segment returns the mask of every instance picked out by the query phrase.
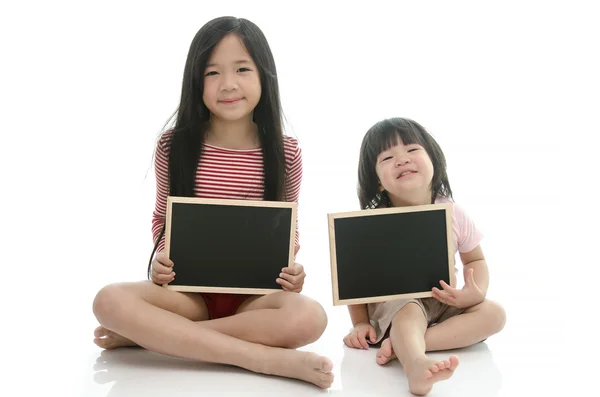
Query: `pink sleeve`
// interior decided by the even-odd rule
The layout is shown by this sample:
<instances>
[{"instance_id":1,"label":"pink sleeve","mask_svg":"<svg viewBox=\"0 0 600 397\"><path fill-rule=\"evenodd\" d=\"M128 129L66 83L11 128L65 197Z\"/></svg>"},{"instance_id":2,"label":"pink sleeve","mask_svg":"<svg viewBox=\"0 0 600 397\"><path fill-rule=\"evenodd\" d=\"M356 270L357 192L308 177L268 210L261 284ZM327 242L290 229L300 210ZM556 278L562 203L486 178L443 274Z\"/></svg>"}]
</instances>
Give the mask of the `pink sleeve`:
<instances>
[{"instance_id":1,"label":"pink sleeve","mask_svg":"<svg viewBox=\"0 0 600 397\"><path fill-rule=\"evenodd\" d=\"M153 241L155 244L161 232L166 219L166 207L167 197L169 193L168 168L168 157L164 147L164 142L162 138L158 141L155 157L156 191L156 195L155 208L152 215L152 229ZM159 252L163 250L165 245L164 233L156 251Z\"/></svg>"},{"instance_id":2,"label":"pink sleeve","mask_svg":"<svg viewBox=\"0 0 600 397\"><path fill-rule=\"evenodd\" d=\"M476 226L472 219L468 217L465 211L454 203L453 205L454 209L454 213L458 226L458 234L457 238L458 250L461 253L466 253L471 251L479 245L483 237L482 233Z\"/></svg>"},{"instance_id":3,"label":"pink sleeve","mask_svg":"<svg viewBox=\"0 0 600 397\"><path fill-rule=\"evenodd\" d=\"M285 201L298 203L302 179L303 168L302 159L302 152L297 140L293 138L286 137L287 144L285 146L286 165L285 196ZM299 234L298 219L296 225L295 244L299 245Z\"/></svg>"}]
</instances>

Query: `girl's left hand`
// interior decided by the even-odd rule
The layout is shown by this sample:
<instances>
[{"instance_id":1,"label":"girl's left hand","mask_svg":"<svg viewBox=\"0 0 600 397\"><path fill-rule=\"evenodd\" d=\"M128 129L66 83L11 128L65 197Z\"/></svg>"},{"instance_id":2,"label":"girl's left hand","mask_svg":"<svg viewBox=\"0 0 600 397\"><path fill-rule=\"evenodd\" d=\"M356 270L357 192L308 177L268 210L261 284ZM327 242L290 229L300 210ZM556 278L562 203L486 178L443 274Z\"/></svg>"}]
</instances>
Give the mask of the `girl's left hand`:
<instances>
[{"instance_id":1,"label":"girl's left hand","mask_svg":"<svg viewBox=\"0 0 600 397\"><path fill-rule=\"evenodd\" d=\"M302 291L302 289L306 275L304 269L302 265L295 262L291 267L282 268L282 272L276 280L277 283L282 286L283 290L298 293Z\"/></svg>"},{"instance_id":2,"label":"girl's left hand","mask_svg":"<svg viewBox=\"0 0 600 397\"><path fill-rule=\"evenodd\" d=\"M444 290L440 290L435 287L432 289L434 298L441 302L453 307L462 308L467 308L483 302L485 298L485 294L481 290L475 283L473 276L473 269L465 269L464 275L465 283L464 287L461 289L454 289L442 280L440 283Z\"/></svg>"},{"instance_id":3,"label":"girl's left hand","mask_svg":"<svg viewBox=\"0 0 600 397\"><path fill-rule=\"evenodd\" d=\"M277 283L282 286L283 290L287 291L300 293L302 289L306 275L303 266L299 264L295 263L290 267L282 268L282 272L276 280ZM294 248L294 256L295 258L300 248L300 244L296 244Z\"/></svg>"}]
</instances>

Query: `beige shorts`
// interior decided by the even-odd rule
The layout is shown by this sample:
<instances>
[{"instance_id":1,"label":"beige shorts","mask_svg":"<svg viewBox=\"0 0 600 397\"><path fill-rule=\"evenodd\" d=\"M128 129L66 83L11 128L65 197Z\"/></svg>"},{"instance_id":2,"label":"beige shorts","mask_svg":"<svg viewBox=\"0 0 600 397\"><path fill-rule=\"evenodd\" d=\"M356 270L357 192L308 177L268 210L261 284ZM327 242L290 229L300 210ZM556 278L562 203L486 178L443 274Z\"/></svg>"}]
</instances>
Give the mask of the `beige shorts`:
<instances>
[{"instance_id":1,"label":"beige shorts","mask_svg":"<svg viewBox=\"0 0 600 397\"><path fill-rule=\"evenodd\" d=\"M417 304L422 310L427 322L427 326L429 327L442 322L452 317L463 313L467 309L461 309L444 304L433 298L422 298L420 299L399 299L385 302L373 303L367 305L369 318L372 326L376 329L377 339L373 344L377 344L385 337L389 335L389 330L394 316L406 305L411 302Z\"/></svg>"}]
</instances>

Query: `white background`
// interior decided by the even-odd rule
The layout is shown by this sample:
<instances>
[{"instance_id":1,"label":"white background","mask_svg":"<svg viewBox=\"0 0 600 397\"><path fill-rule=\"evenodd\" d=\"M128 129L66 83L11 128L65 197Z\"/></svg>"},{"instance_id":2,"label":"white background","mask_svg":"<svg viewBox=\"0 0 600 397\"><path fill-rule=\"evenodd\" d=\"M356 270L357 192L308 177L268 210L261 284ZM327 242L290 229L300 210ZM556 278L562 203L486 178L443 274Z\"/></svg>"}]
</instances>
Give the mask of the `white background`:
<instances>
[{"instance_id":1,"label":"white background","mask_svg":"<svg viewBox=\"0 0 600 397\"><path fill-rule=\"evenodd\" d=\"M505 330L485 343L491 352L480 363L466 361L464 366L491 368L474 377L465 370L435 390L447 396L474 382L483 385L474 395L517 395L544 390L574 392L587 389L597 357L594 353L598 265L597 136L600 131L599 24L594 2L384 2L370 1L351 6L342 2L181 1L157 2L52 2L8 2L0 7L2 144L1 155L3 270L1 341L7 388L16 387L13 394L51 391L63 395L104 395L132 395L149 380L143 370L123 394L110 381L100 382L95 362L102 352L92 342L96 321L90 307L95 294L106 283L144 279L151 249L151 212L155 203L152 153L158 134L177 106L184 64L191 39L203 24L216 16L233 15L253 20L267 36L276 60L288 134L298 138L305 158L299 213L302 248L299 257L308 274L304 293L320 301L329 314L329 326L321 340L307 348L329 356L335 363L336 381L329 393L372 392L389 380L403 377L400 367L377 368L373 354L360 357L343 348L341 340L351 324L345 307L332 307L326 213L358 209L356 186L358 150L365 130L382 118L401 116L417 120L435 136L446 153L450 182L457 202L466 208L486 236L482 244L490 266L491 282L488 296L504 305L509 316ZM485 389L485 375L501 373L501 386ZM318 391L282 381L281 391L293 386L310 395ZM205 377L200 385L186 385L199 393L209 382ZM257 380L241 371L231 379ZM356 381L360 371L372 371L372 376ZM389 379L374 381L384 372Z\"/></svg>"}]
</instances>

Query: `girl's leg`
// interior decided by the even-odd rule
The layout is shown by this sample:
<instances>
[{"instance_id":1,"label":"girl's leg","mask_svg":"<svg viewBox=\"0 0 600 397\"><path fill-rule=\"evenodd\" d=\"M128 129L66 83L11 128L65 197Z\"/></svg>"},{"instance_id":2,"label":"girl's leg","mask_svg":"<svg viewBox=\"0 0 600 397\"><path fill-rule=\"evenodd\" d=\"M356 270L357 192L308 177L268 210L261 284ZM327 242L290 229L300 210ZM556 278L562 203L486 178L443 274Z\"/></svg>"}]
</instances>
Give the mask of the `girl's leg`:
<instances>
[{"instance_id":1,"label":"girl's leg","mask_svg":"<svg viewBox=\"0 0 600 397\"><path fill-rule=\"evenodd\" d=\"M323 308L315 301L305 296L295 293L282 291L263 296L251 297L239 307L236 315L228 317L207 321L208 316L206 306L199 294L182 294L170 297L173 292L149 283L131 283L133 284L115 285L111 294L121 294L114 289L124 289L139 296L150 304L180 315L193 321L197 321L198 326L212 329L224 334L250 342L276 347L295 348L306 345L315 341L321 336L327 325L327 317ZM96 343L102 348L112 348L120 346L132 346L136 344L130 340L104 327L100 327L95 331L96 337ZM162 289L154 294L155 287ZM168 300L165 295L169 296Z\"/></svg>"},{"instance_id":2,"label":"girl's leg","mask_svg":"<svg viewBox=\"0 0 600 397\"><path fill-rule=\"evenodd\" d=\"M450 378L458 365L458 357L452 356L446 361L438 361L430 359L425 355L426 346L424 337L427 327L427 322L422 310L418 304L408 303L396 315L392 321L390 332L390 339L394 349L398 353L398 357L403 366L404 370L409 382L409 388L412 393L418 395L425 395L431 390L433 383Z\"/></svg>"},{"instance_id":3,"label":"girl's leg","mask_svg":"<svg viewBox=\"0 0 600 397\"><path fill-rule=\"evenodd\" d=\"M323 388L329 387L333 380L331 361L316 354L289 349L269 347L235 338L206 327L202 327L190 319L206 316L205 307L193 297L165 289L149 283L142 283L113 285L103 288L97 295L93 306L95 315L103 327L136 343L140 346L152 351L173 356L238 366L255 372L299 379L312 383Z\"/></svg>"},{"instance_id":4,"label":"girl's leg","mask_svg":"<svg viewBox=\"0 0 600 397\"><path fill-rule=\"evenodd\" d=\"M305 296L295 293L282 291L258 297L251 297L240 306L236 315L198 323L199 326L206 327L231 336L247 341L275 347L295 348L303 346L316 341L323 333L327 325L327 315L319 303Z\"/></svg>"},{"instance_id":5,"label":"girl's leg","mask_svg":"<svg viewBox=\"0 0 600 397\"><path fill-rule=\"evenodd\" d=\"M425 336L427 351L436 351L454 349L466 347L478 343L499 332L503 329L505 323L506 315L504 309L498 304L489 300L484 300L484 302L469 308L462 314L450 318L428 329Z\"/></svg>"},{"instance_id":6,"label":"girl's leg","mask_svg":"<svg viewBox=\"0 0 600 397\"><path fill-rule=\"evenodd\" d=\"M468 309L463 313L450 318L440 323L433 327L427 329L425 336L426 351L435 351L455 349L473 345L480 342L493 335L501 331L504 327L506 316L504 309L498 304L487 299L483 302ZM391 342L388 338L382 342L381 347L377 355L377 362L382 365L396 357Z\"/></svg>"},{"instance_id":7,"label":"girl's leg","mask_svg":"<svg viewBox=\"0 0 600 397\"><path fill-rule=\"evenodd\" d=\"M136 295L143 300L155 306L179 315L193 321L200 321L208 319L208 311L203 299L199 294L170 291L156 285L149 281L143 281L141 282L112 284L104 288L98 293L94 302L94 314L98 310L111 311L110 302L118 302L122 293L128 293ZM101 325L94 332L95 337L94 342L100 347L106 349L111 349L123 346L137 346L137 343Z\"/></svg>"}]
</instances>

